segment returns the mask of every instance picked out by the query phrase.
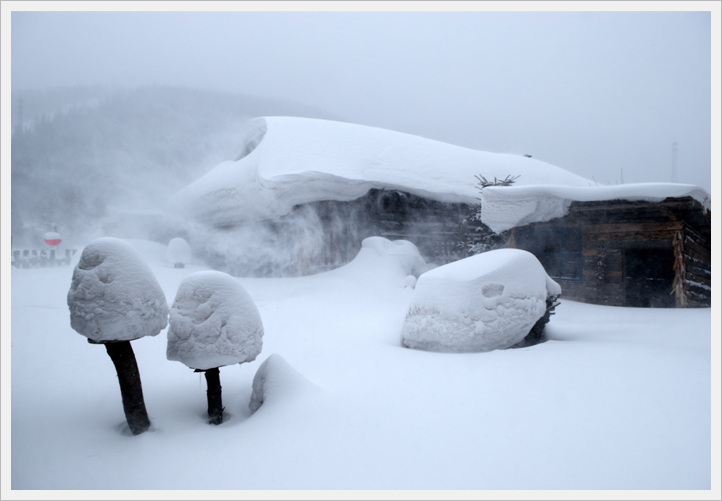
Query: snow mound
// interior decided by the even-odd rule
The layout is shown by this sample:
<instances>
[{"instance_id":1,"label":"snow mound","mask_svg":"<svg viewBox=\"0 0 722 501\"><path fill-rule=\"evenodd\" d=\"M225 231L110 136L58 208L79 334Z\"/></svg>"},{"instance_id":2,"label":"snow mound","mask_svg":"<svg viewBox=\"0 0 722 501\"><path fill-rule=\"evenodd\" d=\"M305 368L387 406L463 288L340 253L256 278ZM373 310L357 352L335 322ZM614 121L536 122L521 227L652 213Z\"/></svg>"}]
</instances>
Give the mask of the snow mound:
<instances>
[{"instance_id":1,"label":"snow mound","mask_svg":"<svg viewBox=\"0 0 722 501\"><path fill-rule=\"evenodd\" d=\"M208 270L193 273L184 279L179 286L170 314L166 355L169 360L179 361L191 368L202 370L255 360L262 348L263 327L259 313L251 297L236 279L219 271Z\"/></svg>"},{"instance_id":2,"label":"snow mound","mask_svg":"<svg viewBox=\"0 0 722 501\"><path fill-rule=\"evenodd\" d=\"M562 288L548 276L535 256L527 251L515 249L500 249L480 254L436 268L421 275L414 291L402 331L402 343L406 347L430 351L447 352L480 352L508 348L524 339L538 319L545 314L547 296L559 296Z\"/></svg>"},{"instance_id":3,"label":"snow mound","mask_svg":"<svg viewBox=\"0 0 722 501\"><path fill-rule=\"evenodd\" d=\"M671 197L678 198L690 196L700 202L708 210L710 206L709 196L704 189L691 185L668 183L640 183L625 185L586 187L576 187L552 185L496 187L485 187L481 193L481 221L495 232L499 233L511 228L537 222L542 222L565 216L572 201L585 202L594 201L617 200L658 202Z\"/></svg>"},{"instance_id":4,"label":"snow mound","mask_svg":"<svg viewBox=\"0 0 722 501\"><path fill-rule=\"evenodd\" d=\"M411 288L411 289L415 288L417 281L417 277L413 275L408 275L404 281L404 287L407 288Z\"/></svg>"},{"instance_id":5,"label":"snow mound","mask_svg":"<svg viewBox=\"0 0 722 501\"><path fill-rule=\"evenodd\" d=\"M167 249L167 258L169 262L177 266L189 264L191 260L192 254L191 248L187 241L177 236L169 241Z\"/></svg>"},{"instance_id":6,"label":"snow mound","mask_svg":"<svg viewBox=\"0 0 722 501\"><path fill-rule=\"evenodd\" d=\"M420 270L427 264L414 243L406 240L390 240L384 237L376 236L372 236L363 240L360 252L356 258L360 260L365 260L366 256L370 256L385 258L394 262L405 275L414 274L418 274Z\"/></svg>"},{"instance_id":7,"label":"snow mound","mask_svg":"<svg viewBox=\"0 0 722 501\"><path fill-rule=\"evenodd\" d=\"M381 281L385 282L390 280L398 282L400 287L404 286L406 279L409 275L417 276L430 267L421 255L417 247L412 242L405 240L396 240L392 241L384 237L372 236L364 239L361 244L361 248L353 260L339 269L357 277L359 282L376 282Z\"/></svg>"},{"instance_id":8,"label":"snow mound","mask_svg":"<svg viewBox=\"0 0 722 501\"><path fill-rule=\"evenodd\" d=\"M591 181L558 167L538 160L517 155L484 152L394 131L354 124L324 120L292 117L263 117L252 120L245 138L241 138L243 152L233 161L223 162L177 194L174 201L178 209L219 223L285 215L298 205L321 200L349 201L363 196L371 189L396 189L443 202L475 203L479 200L475 175L503 178L510 175L519 176L517 183L521 185L553 184L573 186L589 186Z\"/></svg>"},{"instance_id":9,"label":"snow mound","mask_svg":"<svg viewBox=\"0 0 722 501\"><path fill-rule=\"evenodd\" d=\"M147 336L155 336L166 327L168 319L168 305L163 291L150 268L136 250L129 243L116 238L104 237L95 240L85 247L74 269L70 289L67 295L67 303L70 310L71 328L95 342L128 341Z\"/></svg>"},{"instance_id":10,"label":"snow mound","mask_svg":"<svg viewBox=\"0 0 722 501\"><path fill-rule=\"evenodd\" d=\"M318 390L318 387L311 382L290 365L284 358L277 354L271 354L259 367L253 379L252 386L252 393L249 405L250 413L254 413L265 403L287 400L292 396L305 392Z\"/></svg>"}]
</instances>

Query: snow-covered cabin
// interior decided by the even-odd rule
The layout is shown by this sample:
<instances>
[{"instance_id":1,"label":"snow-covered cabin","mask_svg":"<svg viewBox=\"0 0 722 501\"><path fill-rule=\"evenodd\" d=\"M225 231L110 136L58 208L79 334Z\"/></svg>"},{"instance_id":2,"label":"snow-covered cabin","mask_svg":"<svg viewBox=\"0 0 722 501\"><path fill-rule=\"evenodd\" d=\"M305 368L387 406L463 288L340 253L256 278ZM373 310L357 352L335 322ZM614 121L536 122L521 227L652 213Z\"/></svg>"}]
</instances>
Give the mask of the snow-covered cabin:
<instances>
[{"instance_id":1,"label":"snow-covered cabin","mask_svg":"<svg viewBox=\"0 0 722 501\"><path fill-rule=\"evenodd\" d=\"M710 228L709 195L699 187L668 183L604 186L529 156L485 152L384 129L333 121L288 117L265 117L252 120L241 140L241 152L234 160L221 163L179 193L175 199L178 209L214 232L196 233L194 245L200 257L233 274L303 274L339 266L351 260L369 235L413 241L426 260L440 265L466 256L463 249L453 248L463 237L462 221L469 215L469 207L480 203L477 175L490 179L517 178L513 186L483 188L481 221L496 232L510 231L509 246L531 251L542 261L548 274L562 284L563 297L598 304L639 306L710 305Z\"/></svg>"},{"instance_id":2,"label":"snow-covered cabin","mask_svg":"<svg viewBox=\"0 0 722 501\"><path fill-rule=\"evenodd\" d=\"M667 183L647 183L581 188L554 186L516 187L489 187L482 190L481 220L495 232L510 231L509 246L531 251L542 262L548 274L562 285L563 298L603 305L644 307L710 307L711 219L708 192L696 186Z\"/></svg>"},{"instance_id":3,"label":"snow-covered cabin","mask_svg":"<svg viewBox=\"0 0 722 501\"><path fill-rule=\"evenodd\" d=\"M221 163L179 193L175 199L176 206L196 221L218 230L214 235L198 239L195 245L202 257L214 259L231 273L264 273L270 262L283 273L306 273L343 264L355 256L365 238L373 236L408 240L416 244L425 259L441 264L466 255L455 253L449 246L456 238L461 221L469 214L469 206L479 203L478 176L503 179L509 176L518 176L516 184L522 186L553 184L570 187L592 186L591 181L558 167L527 156L485 152L384 129L334 121L288 117L266 117L252 120L243 138L241 152L234 160ZM232 257L233 245L226 245L223 252L214 254L212 246L220 240L244 242L244 249Z\"/></svg>"}]
</instances>

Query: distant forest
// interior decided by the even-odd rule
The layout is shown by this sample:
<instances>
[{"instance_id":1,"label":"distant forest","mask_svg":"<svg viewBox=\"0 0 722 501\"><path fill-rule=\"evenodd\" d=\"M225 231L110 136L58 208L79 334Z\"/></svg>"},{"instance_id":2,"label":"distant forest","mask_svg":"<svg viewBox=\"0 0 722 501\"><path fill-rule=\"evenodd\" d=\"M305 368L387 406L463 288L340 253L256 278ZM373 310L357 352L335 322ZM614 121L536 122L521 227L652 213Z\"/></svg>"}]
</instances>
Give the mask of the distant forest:
<instances>
[{"instance_id":1,"label":"distant forest","mask_svg":"<svg viewBox=\"0 0 722 501\"><path fill-rule=\"evenodd\" d=\"M11 226L13 247L34 247L42 244L42 234L55 228L67 239L81 242L92 234L103 220L122 211L159 211L168 197L222 161L234 159L242 147L241 133L247 120L257 116L287 115L334 119L331 115L321 110L295 103L241 95L174 87L155 86L130 89L95 87L66 88L44 91L12 92Z\"/></svg>"}]
</instances>

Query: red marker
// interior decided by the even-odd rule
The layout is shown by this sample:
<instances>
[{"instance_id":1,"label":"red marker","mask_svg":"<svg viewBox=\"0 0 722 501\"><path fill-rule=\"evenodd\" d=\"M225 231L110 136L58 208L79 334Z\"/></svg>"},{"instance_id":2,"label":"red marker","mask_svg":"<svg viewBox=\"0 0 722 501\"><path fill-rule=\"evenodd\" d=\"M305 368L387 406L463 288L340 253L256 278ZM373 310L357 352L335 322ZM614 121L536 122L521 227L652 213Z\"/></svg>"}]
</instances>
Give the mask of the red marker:
<instances>
[{"instance_id":1,"label":"red marker","mask_svg":"<svg viewBox=\"0 0 722 501\"><path fill-rule=\"evenodd\" d=\"M51 246L55 246L60 244L61 242L61 235L56 232L48 232L44 234L44 239L47 244Z\"/></svg>"}]
</instances>

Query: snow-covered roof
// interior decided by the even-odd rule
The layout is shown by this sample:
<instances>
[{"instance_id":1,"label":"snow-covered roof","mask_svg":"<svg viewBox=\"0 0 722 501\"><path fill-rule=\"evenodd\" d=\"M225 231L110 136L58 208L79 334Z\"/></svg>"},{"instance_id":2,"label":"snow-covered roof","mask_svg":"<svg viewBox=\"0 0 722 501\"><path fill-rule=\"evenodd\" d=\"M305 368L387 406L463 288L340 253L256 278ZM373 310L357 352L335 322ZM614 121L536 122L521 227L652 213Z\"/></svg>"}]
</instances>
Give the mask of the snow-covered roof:
<instances>
[{"instance_id":1,"label":"snow-covered roof","mask_svg":"<svg viewBox=\"0 0 722 501\"><path fill-rule=\"evenodd\" d=\"M480 151L398 132L354 124L324 120L289 117L264 117L251 120L242 142L243 150L237 159L221 163L177 194L174 202L192 214L212 217L215 221L284 215L296 205L321 200L349 201L361 197L374 188L394 189L445 202L478 203L477 174L489 179L519 176L515 184L522 186L550 184L574 187L590 186L593 182L559 167L526 156Z\"/></svg>"},{"instance_id":2,"label":"snow-covered roof","mask_svg":"<svg viewBox=\"0 0 722 501\"><path fill-rule=\"evenodd\" d=\"M537 222L543 222L565 216L571 203L575 201L581 202L617 200L659 202L667 198L691 197L699 201L705 209L709 209L710 202L708 193L702 188L693 185L669 183L641 183L634 184L607 186L579 187L552 185L522 186L493 186L482 189L481 200L482 206L481 221L497 233L515 227Z\"/></svg>"}]
</instances>

